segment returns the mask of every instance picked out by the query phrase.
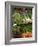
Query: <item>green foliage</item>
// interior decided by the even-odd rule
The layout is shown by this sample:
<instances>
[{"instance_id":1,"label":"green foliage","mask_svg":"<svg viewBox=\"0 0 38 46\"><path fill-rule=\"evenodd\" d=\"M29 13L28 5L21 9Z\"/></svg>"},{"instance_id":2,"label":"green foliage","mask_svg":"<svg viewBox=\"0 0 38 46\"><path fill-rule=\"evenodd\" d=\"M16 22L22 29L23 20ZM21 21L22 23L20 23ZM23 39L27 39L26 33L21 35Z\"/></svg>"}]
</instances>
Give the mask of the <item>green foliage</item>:
<instances>
[{"instance_id":1,"label":"green foliage","mask_svg":"<svg viewBox=\"0 0 38 46\"><path fill-rule=\"evenodd\" d=\"M12 15L12 19L13 23L20 24L25 24L23 23L27 20L26 19L30 18L31 20L31 16L32 14L31 13L25 14L27 15L22 15L19 13L14 13L16 14ZM24 20L23 21L23 19L24 19Z\"/></svg>"},{"instance_id":2,"label":"green foliage","mask_svg":"<svg viewBox=\"0 0 38 46\"><path fill-rule=\"evenodd\" d=\"M26 32L32 32L32 24L18 24L14 27L12 27L13 29L12 28L13 33L17 33L20 34Z\"/></svg>"},{"instance_id":3,"label":"green foliage","mask_svg":"<svg viewBox=\"0 0 38 46\"><path fill-rule=\"evenodd\" d=\"M31 20L32 16L32 13L28 13L28 14Z\"/></svg>"},{"instance_id":4,"label":"green foliage","mask_svg":"<svg viewBox=\"0 0 38 46\"><path fill-rule=\"evenodd\" d=\"M12 16L12 21L15 25L16 24L18 25L12 26L12 32L15 34L20 34L24 32L32 32L32 24L28 23L28 24L25 23L26 19L30 18L31 20L32 16L32 13L28 13L24 15L23 15L19 13L14 13ZM23 21L23 19L24 19L24 20Z\"/></svg>"},{"instance_id":5,"label":"green foliage","mask_svg":"<svg viewBox=\"0 0 38 46\"><path fill-rule=\"evenodd\" d=\"M15 13L12 19L13 19L13 22L17 24L20 24L22 20L22 16L21 18L19 13Z\"/></svg>"}]
</instances>

